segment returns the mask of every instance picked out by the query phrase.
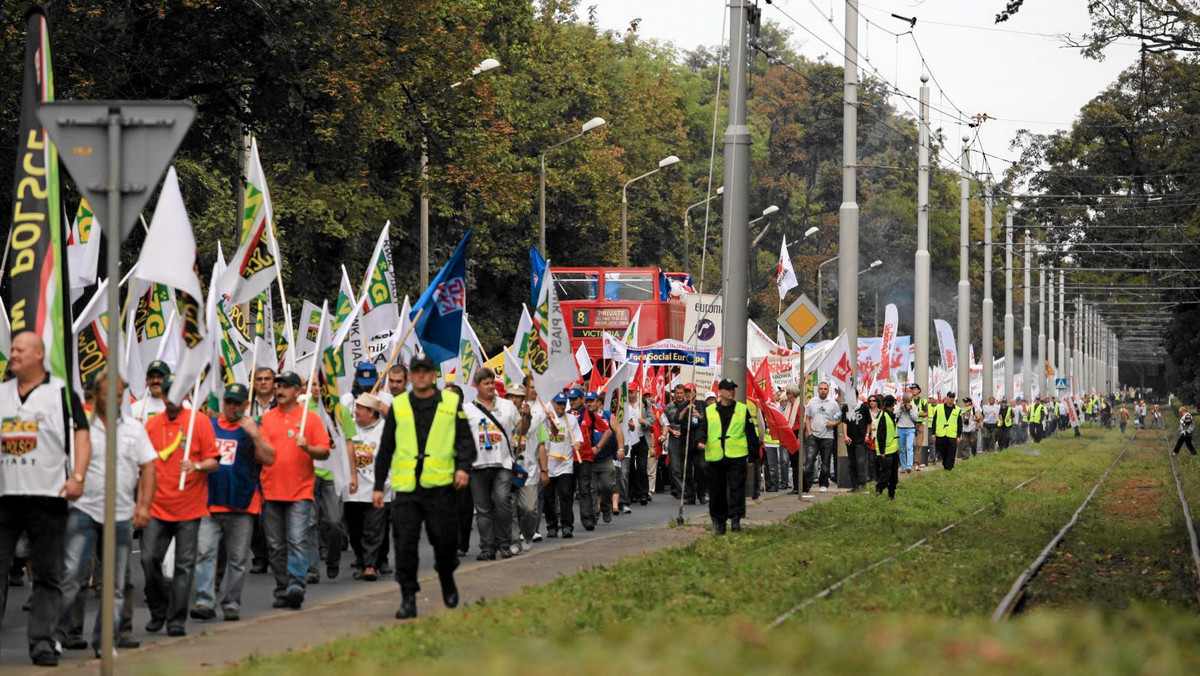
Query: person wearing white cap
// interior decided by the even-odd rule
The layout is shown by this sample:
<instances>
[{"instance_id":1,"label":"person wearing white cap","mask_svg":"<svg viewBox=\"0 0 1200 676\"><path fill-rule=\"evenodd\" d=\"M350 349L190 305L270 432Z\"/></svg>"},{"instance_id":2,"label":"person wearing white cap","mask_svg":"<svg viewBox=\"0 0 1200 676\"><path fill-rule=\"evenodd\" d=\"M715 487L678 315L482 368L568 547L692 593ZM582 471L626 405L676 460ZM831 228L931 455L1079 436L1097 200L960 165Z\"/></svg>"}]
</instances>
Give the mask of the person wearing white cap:
<instances>
[{"instance_id":1,"label":"person wearing white cap","mask_svg":"<svg viewBox=\"0 0 1200 676\"><path fill-rule=\"evenodd\" d=\"M355 400L354 414L356 433L352 441L354 462L358 477L357 490L346 495L344 505L344 513L351 547L355 555L355 579L370 581L378 580L379 570L386 562L388 552L383 548L387 509L375 509L372 503L372 496L375 484L375 456L383 434L382 419L379 398L368 392L362 392ZM385 481L384 504L392 502L392 490Z\"/></svg>"}]
</instances>

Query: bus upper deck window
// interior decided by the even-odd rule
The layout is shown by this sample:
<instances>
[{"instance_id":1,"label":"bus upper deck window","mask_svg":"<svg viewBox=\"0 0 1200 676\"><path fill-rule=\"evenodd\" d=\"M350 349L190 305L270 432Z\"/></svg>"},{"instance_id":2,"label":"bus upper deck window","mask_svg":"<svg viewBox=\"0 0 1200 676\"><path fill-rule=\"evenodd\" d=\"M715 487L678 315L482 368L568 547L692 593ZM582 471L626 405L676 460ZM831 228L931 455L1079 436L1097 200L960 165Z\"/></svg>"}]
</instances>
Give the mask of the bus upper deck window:
<instances>
[{"instance_id":1,"label":"bus upper deck window","mask_svg":"<svg viewBox=\"0 0 1200 676\"><path fill-rule=\"evenodd\" d=\"M605 272L605 300L612 301L622 301L645 302L658 300L657 281L653 275L642 272Z\"/></svg>"},{"instance_id":2,"label":"bus upper deck window","mask_svg":"<svg viewBox=\"0 0 1200 676\"><path fill-rule=\"evenodd\" d=\"M553 277L559 301L579 301L596 300L599 295L599 277L597 273L581 272L554 272Z\"/></svg>"}]
</instances>

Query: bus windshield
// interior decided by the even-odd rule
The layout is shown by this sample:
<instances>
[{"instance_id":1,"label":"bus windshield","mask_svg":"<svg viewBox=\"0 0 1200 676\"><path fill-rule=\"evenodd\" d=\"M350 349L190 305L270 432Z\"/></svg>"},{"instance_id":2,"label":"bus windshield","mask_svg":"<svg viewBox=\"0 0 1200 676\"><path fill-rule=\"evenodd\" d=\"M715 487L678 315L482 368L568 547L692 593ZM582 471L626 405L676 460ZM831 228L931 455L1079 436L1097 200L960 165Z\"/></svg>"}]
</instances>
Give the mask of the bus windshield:
<instances>
[{"instance_id":1,"label":"bus windshield","mask_svg":"<svg viewBox=\"0 0 1200 676\"><path fill-rule=\"evenodd\" d=\"M553 276L556 291L559 301L585 301L596 300L599 295L599 274L594 272L583 272L565 271L563 272L554 272Z\"/></svg>"},{"instance_id":2,"label":"bus windshield","mask_svg":"<svg viewBox=\"0 0 1200 676\"><path fill-rule=\"evenodd\" d=\"M646 302L659 300L657 292L657 280L652 274L644 272L604 272L604 290L605 300L616 301Z\"/></svg>"}]
</instances>

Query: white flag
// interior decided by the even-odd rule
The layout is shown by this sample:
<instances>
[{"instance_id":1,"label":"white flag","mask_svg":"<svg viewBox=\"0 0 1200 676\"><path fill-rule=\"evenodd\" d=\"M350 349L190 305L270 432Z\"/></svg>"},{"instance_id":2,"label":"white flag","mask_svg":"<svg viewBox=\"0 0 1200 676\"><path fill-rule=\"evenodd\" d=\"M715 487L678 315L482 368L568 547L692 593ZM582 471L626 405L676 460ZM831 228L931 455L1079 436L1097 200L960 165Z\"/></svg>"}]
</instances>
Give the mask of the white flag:
<instances>
[{"instance_id":1,"label":"white flag","mask_svg":"<svg viewBox=\"0 0 1200 676\"><path fill-rule=\"evenodd\" d=\"M570 347L569 333L561 312L554 284L542 284L534 314L528 357L531 374L541 395L547 397L552 396L577 379L578 374Z\"/></svg>"},{"instance_id":2,"label":"white flag","mask_svg":"<svg viewBox=\"0 0 1200 676\"><path fill-rule=\"evenodd\" d=\"M238 248L219 283L223 293L229 297L232 304L239 305L256 297L275 280L278 269L278 246L274 236L273 209L258 151L256 139L252 139L247 178L244 190L244 202L241 231Z\"/></svg>"},{"instance_id":3,"label":"white flag","mask_svg":"<svg viewBox=\"0 0 1200 676\"><path fill-rule=\"evenodd\" d=\"M71 225L67 246L70 277L70 293L73 304L82 295L83 289L95 283L97 278L100 239L102 230L87 201L81 200L75 217Z\"/></svg>"},{"instance_id":4,"label":"white flag","mask_svg":"<svg viewBox=\"0 0 1200 676\"><path fill-rule=\"evenodd\" d=\"M395 328L399 319L399 310L389 234L390 228L390 220L383 228L367 267L360 295L362 299L362 310L360 324L364 339L368 341Z\"/></svg>"},{"instance_id":5,"label":"white flag","mask_svg":"<svg viewBox=\"0 0 1200 676\"><path fill-rule=\"evenodd\" d=\"M895 348L895 341L898 328L898 314L897 307L893 304L888 304L885 309L885 319L880 351L881 353L877 380L886 381L891 375L891 365Z\"/></svg>"},{"instance_id":6,"label":"white flag","mask_svg":"<svg viewBox=\"0 0 1200 676\"><path fill-rule=\"evenodd\" d=\"M523 366L527 365L528 348L532 329L532 319L526 306L522 302L522 315L519 321L512 345L511 345L513 353L518 359Z\"/></svg>"},{"instance_id":7,"label":"white flag","mask_svg":"<svg viewBox=\"0 0 1200 676\"><path fill-rule=\"evenodd\" d=\"M830 350L821 362L820 371L828 375L831 384L839 388L840 392L850 392L853 376L849 356L849 344L847 335L844 330L836 340Z\"/></svg>"},{"instance_id":8,"label":"white flag","mask_svg":"<svg viewBox=\"0 0 1200 676\"><path fill-rule=\"evenodd\" d=\"M642 309L642 305L639 305L630 323L623 334L622 341L625 345L637 347L640 346L639 338L640 326L640 314Z\"/></svg>"},{"instance_id":9,"label":"white flag","mask_svg":"<svg viewBox=\"0 0 1200 676\"><path fill-rule=\"evenodd\" d=\"M777 267L777 284L780 300L784 299L788 291L798 286L798 282L796 276L786 245L786 237L784 237L781 246L781 252Z\"/></svg>"},{"instance_id":10,"label":"white flag","mask_svg":"<svg viewBox=\"0 0 1200 676\"><path fill-rule=\"evenodd\" d=\"M591 371L593 367L592 360L585 344L581 343L575 354L576 363L581 376L587 376Z\"/></svg>"},{"instance_id":11,"label":"white flag","mask_svg":"<svg viewBox=\"0 0 1200 676\"><path fill-rule=\"evenodd\" d=\"M506 390L522 384L524 380L524 374L521 362L513 353L510 348L503 348L503 374L504 386Z\"/></svg>"},{"instance_id":12,"label":"white flag","mask_svg":"<svg viewBox=\"0 0 1200 676\"><path fill-rule=\"evenodd\" d=\"M136 278L150 282L156 282L170 288L182 290L198 300L204 297L196 270L196 243L179 188L176 172L172 165L168 170L137 265Z\"/></svg>"},{"instance_id":13,"label":"white flag","mask_svg":"<svg viewBox=\"0 0 1200 676\"><path fill-rule=\"evenodd\" d=\"M949 324L945 320L935 319L934 322L936 335L938 340L942 368L949 372L956 372L958 358L956 345L953 331Z\"/></svg>"}]
</instances>

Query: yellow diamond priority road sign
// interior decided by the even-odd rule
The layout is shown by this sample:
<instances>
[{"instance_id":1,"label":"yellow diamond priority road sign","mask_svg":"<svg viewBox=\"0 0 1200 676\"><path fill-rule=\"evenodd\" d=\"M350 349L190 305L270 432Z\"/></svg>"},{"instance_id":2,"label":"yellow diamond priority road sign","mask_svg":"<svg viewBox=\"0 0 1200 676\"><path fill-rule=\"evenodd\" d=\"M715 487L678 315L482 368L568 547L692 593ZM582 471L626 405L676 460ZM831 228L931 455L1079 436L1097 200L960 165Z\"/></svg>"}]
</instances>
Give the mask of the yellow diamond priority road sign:
<instances>
[{"instance_id":1,"label":"yellow diamond priority road sign","mask_svg":"<svg viewBox=\"0 0 1200 676\"><path fill-rule=\"evenodd\" d=\"M802 293L778 318L778 324L793 340L796 344L802 346L811 340L824 326L827 322L827 318L823 315L814 302Z\"/></svg>"}]
</instances>

